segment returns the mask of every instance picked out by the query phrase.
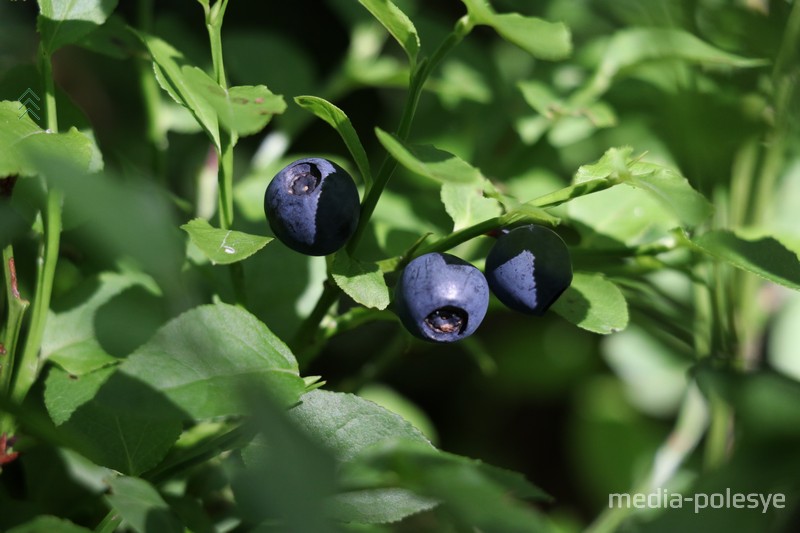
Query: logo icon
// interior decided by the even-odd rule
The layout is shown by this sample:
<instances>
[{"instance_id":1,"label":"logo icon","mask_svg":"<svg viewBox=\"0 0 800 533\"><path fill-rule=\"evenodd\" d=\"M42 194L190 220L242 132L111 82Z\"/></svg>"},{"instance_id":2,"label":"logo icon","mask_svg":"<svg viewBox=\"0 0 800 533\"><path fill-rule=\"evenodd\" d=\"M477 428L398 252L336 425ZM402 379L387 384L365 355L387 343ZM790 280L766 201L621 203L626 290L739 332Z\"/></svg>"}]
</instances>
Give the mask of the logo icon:
<instances>
[{"instance_id":1,"label":"logo icon","mask_svg":"<svg viewBox=\"0 0 800 533\"><path fill-rule=\"evenodd\" d=\"M40 110L40 107L35 103L41 100L36 93L31 89L29 88L17 99L20 102L19 111L26 107L25 111L17 118L21 119L27 114L32 115L37 121L41 119L34 110Z\"/></svg>"}]
</instances>

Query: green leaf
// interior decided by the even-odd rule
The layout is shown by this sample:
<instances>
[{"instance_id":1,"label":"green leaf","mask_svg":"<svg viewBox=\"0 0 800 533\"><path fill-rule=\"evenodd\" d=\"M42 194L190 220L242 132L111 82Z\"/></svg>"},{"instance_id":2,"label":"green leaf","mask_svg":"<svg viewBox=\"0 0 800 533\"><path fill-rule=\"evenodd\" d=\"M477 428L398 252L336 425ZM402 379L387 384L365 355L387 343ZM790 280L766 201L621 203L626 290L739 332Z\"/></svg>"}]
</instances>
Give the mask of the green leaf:
<instances>
[{"instance_id":1,"label":"green leaf","mask_svg":"<svg viewBox=\"0 0 800 533\"><path fill-rule=\"evenodd\" d=\"M192 84L194 90L198 96L205 99L217 115L220 126L241 136L251 135L259 132L267 125L275 114L280 114L285 112L286 106L282 96L273 94L265 85L232 87L225 89L199 68L185 66L180 69L187 82Z\"/></svg>"},{"instance_id":2,"label":"green leaf","mask_svg":"<svg viewBox=\"0 0 800 533\"><path fill-rule=\"evenodd\" d=\"M75 450L94 463L130 475L137 475L153 467L162 459L181 433L182 421L188 417L149 386L137 378L130 378L118 370L106 378L107 368L77 378L74 384L68 383L69 377L60 369L53 369L54 374L53 381L48 380L50 407L57 406L53 411L54 420L69 419L62 423L62 428L74 441ZM67 411L93 393L93 398L77 407L70 415ZM95 392L96 382L106 379Z\"/></svg>"},{"instance_id":3,"label":"green leaf","mask_svg":"<svg viewBox=\"0 0 800 533\"><path fill-rule=\"evenodd\" d=\"M488 219L502 215L501 205L494 199L485 197L480 186L450 183L445 183L441 189L441 199L447 212L454 221L453 232L457 231Z\"/></svg>"},{"instance_id":4,"label":"green leaf","mask_svg":"<svg viewBox=\"0 0 800 533\"><path fill-rule=\"evenodd\" d=\"M333 453L340 462L350 461L367 448L390 438L403 438L422 443L434 449L422 433L401 417L369 401L354 395L320 390L314 390L302 396L300 404L289 411L290 417L316 441Z\"/></svg>"},{"instance_id":5,"label":"green leaf","mask_svg":"<svg viewBox=\"0 0 800 533\"><path fill-rule=\"evenodd\" d=\"M657 164L642 162L638 162L631 166L632 177L624 183L647 191L676 215L685 226L696 226L703 222L712 214L713 206L704 196L691 187L687 179L674 170Z\"/></svg>"},{"instance_id":6,"label":"green leaf","mask_svg":"<svg viewBox=\"0 0 800 533\"><path fill-rule=\"evenodd\" d=\"M49 314L42 341L41 358L53 362L70 374L80 376L118 361L118 359L108 354L101 346L97 338L96 327L96 316L99 309L125 290L138 285L155 290L152 279L142 274L122 274L106 272L77 288L64 303L65 311Z\"/></svg>"},{"instance_id":7,"label":"green leaf","mask_svg":"<svg viewBox=\"0 0 800 533\"><path fill-rule=\"evenodd\" d=\"M568 28L562 23L553 23L534 17L523 16L517 13L497 14L486 0L462 0L466 6L470 16L476 24L488 25L493 28L505 39L521 48L537 58L548 60L558 60L568 58L572 51L571 36Z\"/></svg>"},{"instance_id":8,"label":"green leaf","mask_svg":"<svg viewBox=\"0 0 800 533\"><path fill-rule=\"evenodd\" d=\"M573 182L580 184L600 179L611 180L616 183L622 183L645 191L675 214L682 225L693 226L698 225L709 217L713 210L711 203L701 194L691 187L687 179L674 169L660 164L641 161L642 156L632 157L633 149L630 147L610 148L597 163L579 167Z\"/></svg>"},{"instance_id":9,"label":"green leaf","mask_svg":"<svg viewBox=\"0 0 800 533\"><path fill-rule=\"evenodd\" d=\"M400 488L378 488L374 489L348 491L332 496L327 503L328 514L334 519L343 522L365 524L383 524L397 522L409 516L432 509L436 506L437 502L427 497L419 496L408 490Z\"/></svg>"},{"instance_id":10,"label":"green leaf","mask_svg":"<svg viewBox=\"0 0 800 533\"><path fill-rule=\"evenodd\" d=\"M38 32L40 33L45 51L50 54L65 45L77 42L107 20L116 7L118 0L39 0L40 12L37 23Z\"/></svg>"},{"instance_id":11,"label":"green leaf","mask_svg":"<svg viewBox=\"0 0 800 533\"><path fill-rule=\"evenodd\" d=\"M390 302L389 290L387 286L382 272L376 263L366 263L353 259L345 252L339 252L335 256L332 268L332 276L337 285L349 296L358 303L367 307L381 310L386 309Z\"/></svg>"},{"instance_id":12,"label":"green leaf","mask_svg":"<svg viewBox=\"0 0 800 533\"><path fill-rule=\"evenodd\" d=\"M304 395L300 404L289 411L290 418L316 442L332 453L339 463L353 462L362 452L377 444L399 438L412 441L436 453L435 449L421 433L403 418L373 403L353 395L319 390L315 390ZM384 487L365 489L361 486L356 492L346 492L332 499L329 506L334 516L344 520L352 519L373 523L399 520L409 515L429 509L436 505L435 501L401 489L389 491Z\"/></svg>"},{"instance_id":13,"label":"green leaf","mask_svg":"<svg viewBox=\"0 0 800 533\"><path fill-rule=\"evenodd\" d=\"M624 329L628 323L628 312L627 303L622 293L617 286L598 274L591 274L575 273L571 286L561 295L551 309L570 322L586 330L601 334L610 334Z\"/></svg>"},{"instance_id":14,"label":"green leaf","mask_svg":"<svg viewBox=\"0 0 800 533\"><path fill-rule=\"evenodd\" d=\"M516 13L508 14L495 14L489 23L503 38L526 51L536 58L555 61L569 57L572 51L571 36L568 28L562 23L553 23L538 18L523 16Z\"/></svg>"},{"instance_id":15,"label":"green leaf","mask_svg":"<svg viewBox=\"0 0 800 533\"><path fill-rule=\"evenodd\" d=\"M78 408L92 400L103 385L116 370L115 366L105 366L93 371L84 373L80 375L70 373L57 367L51 369L45 382L45 389L44 398L46 407L51 418L56 425L60 425L66 422Z\"/></svg>"},{"instance_id":16,"label":"green leaf","mask_svg":"<svg viewBox=\"0 0 800 533\"><path fill-rule=\"evenodd\" d=\"M229 264L244 260L254 254L268 244L273 238L254 235L232 230L224 230L212 227L208 221L198 218L191 221L181 226L189 235L193 243L215 264Z\"/></svg>"},{"instance_id":17,"label":"green leaf","mask_svg":"<svg viewBox=\"0 0 800 533\"><path fill-rule=\"evenodd\" d=\"M540 532L548 530L544 518L525 503L515 498L550 499L541 490L527 482L521 475L486 465L478 461L434 450L417 442L404 441L396 439L371 448L360 458L360 462L371 466L382 475L409 490L439 501L462 524L479 528L484 531Z\"/></svg>"},{"instance_id":18,"label":"green leaf","mask_svg":"<svg viewBox=\"0 0 800 533\"><path fill-rule=\"evenodd\" d=\"M389 0L359 0L359 3L365 7L387 30L399 43L406 53L412 66L415 64L420 47L420 40L414 25L407 15L400 10L394 3Z\"/></svg>"},{"instance_id":19,"label":"green leaf","mask_svg":"<svg viewBox=\"0 0 800 533\"><path fill-rule=\"evenodd\" d=\"M297 362L287 346L256 318L241 308L225 304L199 306L181 315L161 328L151 340L131 354L120 367L119 371L133 379L141 380L162 394L194 419L243 414L242 391L250 383L263 385L273 394L278 402L287 405L295 403L305 389L303 381L299 376Z\"/></svg>"},{"instance_id":20,"label":"green leaf","mask_svg":"<svg viewBox=\"0 0 800 533\"><path fill-rule=\"evenodd\" d=\"M727 230L715 230L691 239L697 249L716 258L723 260L738 268L757 275L767 280L800 291L800 262L796 253L787 249L780 241L768 236L755 238L743 236Z\"/></svg>"},{"instance_id":21,"label":"green leaf","mask_svg":"<svg viewBox=\"0 0 800 533\"><path fill-rule=\"evenodd\" d=\"M591 83L598 93L604 92L618 73L647 61L673 59L679 59L708 67L747 68L763 66L769 63L764 60L746 58L725 52L680 29L668 28L633 28L618 31L611 40L604 54L603 59Z\"/></svg>"},{"instance_id":22,"label":"green leaf","mask_svg":"<svg viewBox=\"0 0 800 533\"><path fill-rule=\"evenodd\" d=\"M188 78L194 67L188 65L183 55L168 43L157 37L140 32L138 34L149 50L154 63L154 70L159 84L175 101L190 111L197 121L206 132L219 152L220 149L219 124L216 110L206 98L206 92L193 81Z\"/></svg>"},{"instance_id":23,"label":"green leaf","mask_svg":"<svg viewBox=\"0 0 800 533\"><path fill-rule=\"evenodd\" d=\"M111 491L105 498L110 507L123 519L126 524L139 533L155 531L167 533L182 533L184 528L157 490L149 483L143 479L121 476L109 480Z\"/></svg>"},{"instance_id":24,"label":"green leaf","mask_svg":"<svg viewBox=\"0 0 800 533\"><path fill-rule=\"evenodd\" d=\"M376 134L380 142L397 161L409 170L425 177L444 183L450 182L459 183L480 183L484 178L479 170L452 154L427 145L422 146L418 145L412 146L405 143L394 136L376 128Z\"/></svg>"},{"instance_id":25,"label":"green leaf","mask_svg":"<svg viewBox=\"0 0 800 533\"><path fill-rule=\"evenodd\" d=\"M367 188L371 188L372 180L368 158L361 142L350 120L342 110L333 104L321 98L314 96L297 96L294 100L298 105L307 110L333 127L340 135L351 154L363 178Z\"/></svg>"},{"instance_id":26,"label":"green leaf","mask_svg":"<svg viewBox=\"0 0 800 533\"><path fill-rule=\"evenodd\" d=\"M41 515L26 523L8 530L7 533L40 533L44 532L51 533L91 533L91 530L78 526L67 520L53 516L45 515Z\"/></svg>"},{"instance_id":27,"label":"green leaf","mask_svg":"<svg viewBox=\"0 0 800 533\"><path fill-rule=\"evenodd\" d=\"M30 115L23 115L25 108L19 101L1 101L0 106L0 176L14 175L29 176L40 174L45 167L39 163L42 157L59 161L61 165L70 164L81 169L91 169L94 153L92 140L74 128L65 133L55 133L44 130L33 121Z\"/></svg>"}]
</instances>

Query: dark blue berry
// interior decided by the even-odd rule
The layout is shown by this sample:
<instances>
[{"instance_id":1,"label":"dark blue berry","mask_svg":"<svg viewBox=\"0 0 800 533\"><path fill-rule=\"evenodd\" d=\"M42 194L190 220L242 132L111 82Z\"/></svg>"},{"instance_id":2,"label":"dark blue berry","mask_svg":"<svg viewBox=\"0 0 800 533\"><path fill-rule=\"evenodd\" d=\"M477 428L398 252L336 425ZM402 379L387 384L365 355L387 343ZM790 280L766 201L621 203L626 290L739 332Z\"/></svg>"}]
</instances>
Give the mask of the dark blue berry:
<instances>
[{"instance_id":1,"label":"dark blue berry","mask_svg":"<svg viewBox=\"0 0 800 533\"><path fill-rule=\"evenodd\" d=\"M554 231L542 226L530 225L516 228L499 237L487 256L485 267L486 276L489 286L498 299L511 309L528 314L542 315L571 284L573 275L570 257L566 244Z\"/></svg>"},{"instance_id":2,"label":"dark blue berry","mask_svg":"<svg viewBox=\"0 0 800 533\"><path fill-rule=\"evenodd\" d=\"M334 163L323 158L309 158L295 161L280 171L273 179L267 188L264 201L266 217L275 236L286 245L294 250L307 255L328 255L342 248L353 234L358 223L360 209L358 192L352 177L343 169Z\"/></svg>"},{"instance_id":3,"label":"dark blue berry","mask_svg":"<svg viewBox=\"0 0 800 533\"><path fill-rule=\"evenodd\" d=\"M487 311L489 298L489 290L486 280L481 272L469 263L449 254L429 253L416 258L405 267L395 289L395 301L396 311L401 321L408 331L418 338L436 342L452 342L467 337L476 331Z\"/></svg>"}]
</instances>

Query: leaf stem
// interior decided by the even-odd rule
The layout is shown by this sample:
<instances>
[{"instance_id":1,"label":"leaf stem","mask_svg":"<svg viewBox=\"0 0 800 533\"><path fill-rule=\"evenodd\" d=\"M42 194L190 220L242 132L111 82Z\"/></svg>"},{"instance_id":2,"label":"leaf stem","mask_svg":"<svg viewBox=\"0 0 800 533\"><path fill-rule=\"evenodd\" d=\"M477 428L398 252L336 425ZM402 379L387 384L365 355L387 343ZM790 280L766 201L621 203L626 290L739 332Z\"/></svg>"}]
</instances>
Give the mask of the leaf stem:
<instances>
[{"instance_id":1,"label":"leaf stem","mask_svg":"<svg viewBox=\"0 0 800 533\"><path fill-rule=\"evenodd\" d=\"M37 377L39 369L39 353L50 303L59 251L62 226L62 205L63 195L60 190L51 186L48 191L45 209L42 213L44 228L44 239L38 260L37 277L30 323L25 346L20 359L15 363L16 374L11 391L11 399L18 402L22 401ZM40 44L41 73L44 79L45 91L45 112L48 130L54 133L58 131L57 113L54 82L52 72L51 58L49 52Z\"/></svg>"},{"instance_id":2,"label":"leaf stem","mask_svg":"<svg viewBox=\"0 0 800 533\"><path fill-rule=\"evenodd\" d=\"M110 510L103 519L94 530L95 533L113 533L121 523L122 519L115 510Z\"/></svg>"},{"instance_id":3,"label":"leaf stem","mask_svg":"<svg viewBox=\"0 0 800 533\"><path fill-rule=\"evenodd\" d=\"M60 244L60 234L62 229L61 206L63 194L57 189L51 188L48 193L46 207L43 213L44 229L44 240L38 262L39 266L31 316L31 321L24 350L17 366L17 373L13 386L11 396L13 400L21 402L36 379L39 371L39 354L51 298L54 279Z\"/></svg>"},{"instance_id":4,"label":"leaf stem","mask_svg":"<svg viewBox=\"0 0 800 533\"><path fill-rule=\"evenodd\" d=\"M323 285L323 291L312 311L301 324L294 336L291 345L300 366L301 370L308 365L315 355L314 350L308 350L308 348L313 346L317 337L320 324L330 308L336 301L340 293L339 287L330 279L326 279Z\"/></svg>"},{"instance_id":5,"label":"leaf stem","mask_svg":"<svg viewBox=\"0 0 800 533\"><path fill-rule=\"evenodd\" d=\"M10 244L3 248L2 256L3 260L3 274L4 284L6 288L5 295L7 314L5 323L1 326L0 339L0 396L8 396L10 392L11 382L18 342L25 311L29 307L29 302L21 298L18 290L13 251L12 245ZM4 411L0 416L0 435L7 434L13 434L14 426L12 417Z\"/></svg>"}]
</instances>

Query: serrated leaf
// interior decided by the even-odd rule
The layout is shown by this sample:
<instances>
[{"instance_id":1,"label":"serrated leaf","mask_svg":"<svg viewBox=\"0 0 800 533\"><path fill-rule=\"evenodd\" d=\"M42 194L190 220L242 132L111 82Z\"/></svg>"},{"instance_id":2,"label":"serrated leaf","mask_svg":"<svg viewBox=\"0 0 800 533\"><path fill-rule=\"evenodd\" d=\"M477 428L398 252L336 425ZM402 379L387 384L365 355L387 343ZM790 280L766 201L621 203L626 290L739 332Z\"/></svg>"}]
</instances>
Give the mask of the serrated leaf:
<instances>
[{"instance_id":1,"label":"serrated leaf","mask_svg":"<svg viewBox=\"0 0 800 533\"><path fill-rule=\"evenodd\" d=\"M294 101L299 105L327 123L338 132L351 154L368 189L372 186L372 180L368 158L361 142L350 120L342 110L333 104L321 98L314 96L297 96Z\"/></svg>"},{"instance_id":2,"label":"serrated leaf","mask_svg":"<svg viewBox=\"0 0 800 533\"><path fill-rule=\"evenodd\" d=\"M409 170L425 177L444 183L450 182L459 183L480 183L483 179L481 171L452 154L428 145L408 145L393 135L376 128L376 134L380 142L397 161Z\"/></svg>"},{"instance_id":3,"label":"serrated leaf","mask_svg":"<svg viewBox=\"0 0 800 533\"><path fill-rule=\"evenodd\" d=\"M217 115L220 126L241 136L251 135L260 131L268 124L274 115L283 113L287 107L282 96L273 94L265 85L231 87L224 89L208 75L197 67L182 66L181 73L192 86L197 95L205 99Z\"/></svg>"},{"instance_id":4,"label":"serrated leaf","mask_svg":"<svg viewBox=\"0 0 800 533\"><path fill-rule=\"evenodd\" d=\"M45 50L49 54L65 45L77 42L107 20L116 7L118 0L38 0L40 12L37 22L37 26Z\"/></svg>"},{"instance_id":5,"label":"serrated leaf","mask_svg":"<svg viewBox=\"0 0 800 533\"><path fill-rule=\"evenodd\" d=\"M412 21L394 3L389 0L359 0L359 3L365 7L387 30L401 46L408 56L410 63L414 66L420 47L420 40L416 29Z\"/></svg>"},{"instance_id":6,"label":"serrated leaf","mask_svg":"<svg viewBox=\"0 0 800 533\"><path fill-rule=\"evenodd\" d=\"M68 520L48 515L37 516L37 517L30 521L8 530L7 533L40 533L44 532L51 533L91 533L91 530L79 526L74 524Z\"/></svg>"},{"instance_id":7,"label":"serrated leaf","mask_svg":"<svg viewBox=\"0 0 800 533\"><path fill-rule=\"evenodd\" d=\"M224 230L211 226L207 220L197 218L181 226L181 228L188 233L193 243L215 264L229 264L244 260L254 254L268 244L273 238L254 235L232 230Z\"/></svg>"},{"instance_id":8,"label":"serrated leaf","mask_svg":"<svg viewBox=\"0 0 800 533\"><path fill-rule=\"evenodd\" d=\"M494 199L485 197L480 186L446 183L441 187L441 199L447 212L454 221L453 232L485 220L502 215L501 205Z\"/></svg>"},{"instance_id":9,"label":"serrated leaf","mask_svg":"<svg viewBox=\"0 0 800 533\"><path fill-rule=\"evenodd\" d=\"M169 506L155 488L145 480L132 477L121 476L108 480L111 491L105 498L110 507L124 520L126 524L139 533L154 531L169 533L180 533L184 531L182 524L172 512Z\"/></svg>"},{"instance_id":10,"label":"serrated leaf","mask_svg":"<svg viewBox=\"0 0 800 533\"><path fill-rule=\"evenodd\" d=\"M575 273L572 284L559 298L552 307L555 312L570 322L586 330L601 334L610 334L624 329L628 323L628 312L627 303L622 293L617 286L598 274L591 274Z\"/></svg>"},{"instance_id":11,"label":"serrated leaf","mask_svg":"<svg viewBox=\"0 0 800 533\"><path fill-rule=\"evenodd\" d=\"M390 302L389 290L384 279L383 273L376 263L368 263L359 261L352 258L345 252L339 252L335 256L332 268L332 276L336 284L349 296L358 303L367 307L381 310L386 309Z\"/></svg>"},{"instance_id":12,"label":"serrated leaf","mask_svg":"<svg viewBox=\"0 0 800 533\"><path fill-rule=\"evenodd\" d=\"M573 179L573 183L578 184L591 180L613 178L618 180L628 176L628 167L632 162L633 147L627 146L618 148L609 148L596 163L588 164L580 166Z\"/></svg>"},{"instance_id":13,"label":"serrated leaf","mask_svg":"<svg viewBox=\"0 0 800 533\"><path fill-rule=\"evenodd\" d=\"M294 421L341 462L351 461L366 448L390 438L403 438L422 443L432 449L433 447L421 432L400 416L356 395L319 390L314 390L303 395L300 404L289 411L290 418Z\"/></svg>"},{"instance_id":14,"label":"serrated leaf","mask_svg":"<svg viewBox=\"0 0 800 533\"><path fill-rule=\"evenodd\" d=\"M435 449L420 432L400 416L355 395L316 390L305 394L300 404L289 411L289 417L316 442L329 451L341 463L351 463L363 452L374 445L398 438L412 441L436 453ZM386 487L364 489L359 487L358 492L349 493L333 498L329 507L335 516L342 519L362 520L368 523L376 523L399 520L407 516L432 508L437 502L403 489L392 490L390 494L385 491Z\"/></svg>"},{"instance_id":15,"label":"serrated leaf","mask_svg":"<svg viewBox=\"0 0 800 533\"><path fill-rule=\"evenodd\" d=\"M747 237L725 230L715 230L691 239L697 249L716 258L723 260L740 269L750 272L770 281L800 291L800 261L796 253L788 249L780 242L774 238L768 236L755 238Z\"/></svg>"},{"instance_id":16,"label":"serrated leaf","mask_svg":"<svg viewBox=\"0 0 800 533\"><path fill-rule=\"evenodd\" d=\"M517 13L497 14L486 0L462 0L475 23L489 26L493 28L506 40L518 46L535 57L548 60L558 60L568 58L572 51L571 36L568 28L562 23L553 23L534 17L524 16Z\"/></svg>"},{"instance_id":17,"label":"serrated leaf","mask_svg":"<svg viewBox=\"0 0 800 533\"><path fill-rule=\"evenodd\" d=\"M186 72L193 70L182 54L168 43L157 37L139 32L138 34L149 50L154 63L154 69L158 83L175 101L190 111L197 121L206 132L218 150L220 150L219 123L216 110L205 97L203 91L187 78Z\"/></svg>"},{"instance_id":18,"label":"serrated leaf","mask_svg":"<svg viewBox=\"0 0 800 533\"><path fill-rule=\"evenodd\" d=\"M297 362L287 346L256 318L241 308L225 304L198 306L172 320L160 329L152 339L131 354L120 367L120 372L135 379L144 381L193 418L198 419L243 414L242 390L252 383L262 385L275 396L276 401L286 405L294 404L306 388L299 376Z\"/></svg>"},{"instance_id":19,"label":"serrated leaf","mask_svg":"<svg viewBox=\"0 0 800 533\"><path fill-rule=\"evenodd\" d=\"M1 101L0 106L0 176L14 175L29 176L40 174L46 167L40 159L57 160L59 165L72 164L77 168L87 170L91 168L94 152L92 140L74 128L65 133L48 132L37 125L29 115L23 115L25 108L19 101Z\"/></svg>"}]
</instances>

